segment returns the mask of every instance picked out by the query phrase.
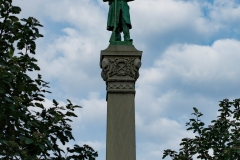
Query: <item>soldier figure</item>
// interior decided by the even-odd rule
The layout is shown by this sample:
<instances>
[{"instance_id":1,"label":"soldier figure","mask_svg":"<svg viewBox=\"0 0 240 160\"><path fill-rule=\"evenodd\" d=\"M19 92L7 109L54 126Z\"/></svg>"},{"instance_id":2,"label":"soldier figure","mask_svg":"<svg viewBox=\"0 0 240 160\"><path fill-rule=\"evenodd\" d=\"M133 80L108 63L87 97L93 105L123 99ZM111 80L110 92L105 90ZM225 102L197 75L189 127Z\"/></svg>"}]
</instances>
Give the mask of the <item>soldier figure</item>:
<instances>
[{"instance_id":1,"label":"soldier figure","mask_svg":"<svg viewBox=\"0 0 240 160\"><path fill-rule=\"evenodd\" d=\"M119 41L121 41L121 34L119 33L123 32L124 36L124 41L126 41L131 42L132 40L130 37L129 29L133 28L132 27L130 19L129 7L127 2L132 1L134 0L102 0L105 2L109 1L109 6L110 6L108 15L107 30L112 31L112 36L111 34L110 42Z\"/></svg>"}]
</instances>

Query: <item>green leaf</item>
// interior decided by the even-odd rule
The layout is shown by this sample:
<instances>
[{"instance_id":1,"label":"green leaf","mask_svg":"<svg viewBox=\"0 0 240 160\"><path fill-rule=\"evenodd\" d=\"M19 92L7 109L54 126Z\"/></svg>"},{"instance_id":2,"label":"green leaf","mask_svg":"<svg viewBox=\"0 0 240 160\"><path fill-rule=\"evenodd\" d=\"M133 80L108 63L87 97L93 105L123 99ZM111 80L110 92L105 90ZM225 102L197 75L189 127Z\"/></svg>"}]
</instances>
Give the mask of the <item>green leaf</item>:
<instances>
[{"instance_id":1,"label":"green leaf","mask_svg":"<svg viewBox=\"0 0 240 160\"><path fill-rule=\"evenodd\" d=\"M11 99L5 96L5 97L3 98L9 102L13 102Z\"/></svg>"},{"instance_id":2,"label":"green leaf","mask_svg":"<svg viewBox=\"0 0 240 160\"><path fill-rule=\"evenodd\" d=\"M46 150L45 149L45 146L41 144L39 146L42 151Z\"/></svg>"},{"instance_id":3,"label":"green leaf","mask_svg":"<svg viewBox=\"0 0 240 160\"><path fill-rule=\"evenodd\" d=\"M64 115L72 117L76 117L78 116L73 113L74 112L69 112L69 111Z\"/></svg>"},{"instance_id":4,"label":"green leaf","mask_svg":"<svg viewBox=\"0 0 240 160\"><path fill-rule=\"evenodd\" d=\"M193 108L194 112L197 113L198 111L198 109L194 107Z\"/></svg>"},{"instance_id":5,"label":"green leaf","mask_svg":"<svg viewBox=\"0 0 240 160\"><path fill-rule=\"evenodd\" d=\"M74 105L73 108L82 108L82 106L76 105Z\"/></svg>"},{"instance_id":6,"label":"green leaf","mask_svg":"<svg viewBox=\"0 0 240 160\"><path fill-rule=\"evenodd\" d=\"M32 63L30 65L33 69L37 70L41 70L40 69L36 64Z\"/></svg>"},{"instance_id":7,"label":"green leaf","mask_svg":"<svg viewBox=\"0 0 240 160\"><path fill-rule=\"evenodd\" d=\"M21 12L21 8L16 6L13 6L12 9L12 13L15 14L19 14Z\"/></svg>"},{"instance_id":8,"label":"green leaf","mask_svg":"<svg viewBox=\"0 0 240 160\"><path fill-rule=\"evenodd\" d=\"M65 131L66 137L67 135L70 139L74 139L74 137L73 137L71 132L69 131Z\"/></svg>"},{"instance_id":9,"label":"green leaf","mask_svg":"<svg viewBox=\"0 0 240 160\"><path fill-rule=\"evenodd\" d=\"M15 16L9 16L10 19L14 22L16 22L20 20Z\"/></svg>"},{"instance_id":10,"label":"green leaf","mask_svg":"<svg viewBox=\"0 0 240 160\"><path fill-rule=\"evenodd\" d=\"M17 48L20 50L22 50L25 46L24 42L22 41L21 41L17 43Z\"/></svg>"},{"instance_id":11,"label":"green leaf","mask_svg":"<svg viewBox=\"0 0 240 160\"><path fill-rule=\"evenodd\" d=\"M14 51L15 50L11 49L10 50L8 53L10 57L13 57L14 53Z\"/></svg>"},{"instance_id":12,"label":"green leaf","mask_svg":"<svg viewBox=\"0 0 240 160\"><path fill-rule=\"evenodd\" d=\"M54 99L53 98L53 102L54 106L58 106L59 103Z\"/></svg>"},{"instance_id":13,"label":"green leaf","mask_svg":"<svg viewBox=\"0 0 240 160\"><path fill-rule=\"evenodd\" d=\"M0 87L0 94L1 94L5 93L5 89L1 86Z\"/></svg>"},{"instance_id":14,"label":"green leaf","mask_svg":"<svg viewBox=\"0 0 240 160\"><path fill-rule=\"evenodd\" d=\"M28 137L25 141L25 144L30 144L34 142L34 140L29 138Z\"/></svg>"},{"instance_id":15,"label":"green leaf","mask_svg":"<svg viewBox=\"0 0 240 160\"><path fill-rule=\"evenodd\" d=\"M190 121L196 122L196 120L194 119L190 119Z\"/></svg>"},{"instance_id":16,"label":"green leaf","mask_svg":"<svg viewBox=\"0 0 240 160\"><path fill-rule=\"evenodd\" d=\"M36 106L40 108L44 109L44 106L40 103L35 103Z\"/></svg>"}]
</instances>

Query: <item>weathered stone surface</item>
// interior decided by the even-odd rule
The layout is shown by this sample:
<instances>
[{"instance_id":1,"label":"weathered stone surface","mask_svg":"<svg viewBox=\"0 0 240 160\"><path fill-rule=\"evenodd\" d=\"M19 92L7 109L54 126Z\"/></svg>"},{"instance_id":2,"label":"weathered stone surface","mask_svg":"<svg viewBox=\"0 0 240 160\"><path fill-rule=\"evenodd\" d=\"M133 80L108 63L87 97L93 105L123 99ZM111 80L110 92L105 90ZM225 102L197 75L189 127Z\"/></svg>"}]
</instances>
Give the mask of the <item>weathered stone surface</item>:
<instances>
[{"instance_id":1,"label":"weathered stone surface","mask_svg":"<svg viewBox=\"0 0 240 160\"><path fill-rule=\"evenodd\" d=\"M132 93L112 93L108 95L107 114L107 146L106 159L109 160L136 160L136 151L135 130L135 117L134 98L134 94Z\"/></svg>"},{"instance_id":2,"label":"weathered stone surface","mask_svg":"<svg viewBox=\"0 0 240 160\"><path fill-rule=\"evenodd\" d=\"M102 69L101 75L104 81L106 81L107 98L107 148L107 160L136 160L136 151L135 128L135 107L134 103L135 91L135 83L139 76L139 69L141 66L141 61L142 51L138 51L133 45L109 45L109 47L101 52L100 62L100 66Z\"/></svg>"}]
</instances>

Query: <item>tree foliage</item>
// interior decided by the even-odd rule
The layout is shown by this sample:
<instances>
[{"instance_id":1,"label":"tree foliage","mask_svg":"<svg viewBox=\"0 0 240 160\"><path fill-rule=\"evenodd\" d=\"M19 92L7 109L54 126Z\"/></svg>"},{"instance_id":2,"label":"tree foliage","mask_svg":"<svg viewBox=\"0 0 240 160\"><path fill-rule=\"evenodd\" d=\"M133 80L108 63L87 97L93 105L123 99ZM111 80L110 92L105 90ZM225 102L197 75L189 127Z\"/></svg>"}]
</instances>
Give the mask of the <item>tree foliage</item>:
<instances>
[{"instance_id":1,"label":"tree foliage","mask_svg":"<svg viewBox=\"0 0 240 160\"><path fill-rule=\"evenodd\" d=\"M204 115L195 108L194 109L194 113L192 113L195 117L185 124L189 128L186 130L190 130L198 134L193 138L183 138L181 144L179 145L183 147L177 152L170 149L164 150L163 159L169 155L173 160L192 160L194 155L199 159L216 160L216 159L220 160L228 160L239 159L240 155L240 131L239 133L240 125L240 99L236 99L231 102L227 99L222 100L224 101L220 101L219 115L216 120L211 120L212 125L207 126L201 121L200 117Z\"/></svg>"},{"instance_id":2,"label":"tree foliage","mask_svg":"<svg viewBox=\"0 0 240 160\"><path fill-rule=\"evenodd\" d=\"M77 117L74 112L75 109L80 108L80 106L72 104L69 99L67 106L59 106L58 102L53 99L53 106L47 109L43 104L45 98L44 93L51 93L46 89L49 88L48 83L43 80L41 75L38 75L36 79L31 78L27 73L30 72L39 71L40 69L34 56L36 48L36 44L35 42L37 38L44 37L39 32L38 28L43 26L34 17L19 19L16 15L21 12L21 8L17 6L12 6L12 0L0 0L0 111L0 158L8 160L13 159L33 160L34 159L71 159L86 160L84 159L94 160L97 154L90 146L86 145L82 146L75 145L73 149L67 148L69 155L60 148L58 144L61 143L64 145L70 140L74 140L72 133L72 129L68 122L72 122L71 117Z\"/></svg>"}]
</instances>

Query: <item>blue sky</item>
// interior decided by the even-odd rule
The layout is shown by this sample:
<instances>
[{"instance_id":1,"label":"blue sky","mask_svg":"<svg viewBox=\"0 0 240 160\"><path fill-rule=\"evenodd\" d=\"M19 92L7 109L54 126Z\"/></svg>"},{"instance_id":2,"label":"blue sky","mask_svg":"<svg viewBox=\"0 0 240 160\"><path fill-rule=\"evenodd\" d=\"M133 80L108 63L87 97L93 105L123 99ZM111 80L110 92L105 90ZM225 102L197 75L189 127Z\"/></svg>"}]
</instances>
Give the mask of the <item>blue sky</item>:
<instances>
[{"instance_id":1,"label":"blue sky","mask_svg":"<svg viewBox=\"0 0 240 160\"><path fill-rule=\"evenodd\" d=\"M137 160L156 159L161 159L164 148L178 149L180 140L185 137L194 137L193 133L186 131L185 124L191 116L193 106L197 107L204 115L203 120L208 123L217 116L218 102L225 98L234 99L240 97L240 62L240 0L138 0L129 3L132 23L131 37L136 48L143 51L142 64L140 71L140 76L136 84L136 127L137 149ZM45 26L40 30L45 37L37 41L37 57L43 79L50 83L52 94L47 95L46 106L51 106L53 97L64 105L67 99L84 107L76 112L78 116L72 124L74 134L76 141L69 144L70 145L77 143L81 145L87 143L99 152L99 160L105 160L106 126L106 95L105 84L100 75L101 71L99 65L100 51L108 47L110 34L106 29L108 5L100 0L50 0L15 0L14 4L22 8L21 17L34 16Z\"/></svg>"}]
</instances>

